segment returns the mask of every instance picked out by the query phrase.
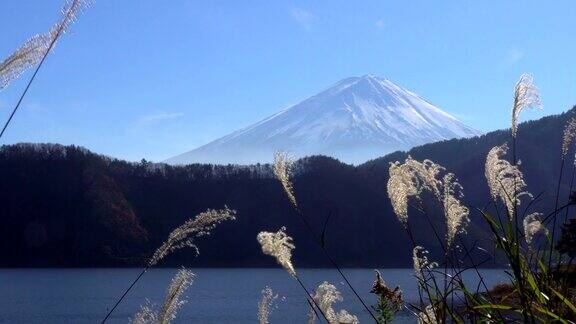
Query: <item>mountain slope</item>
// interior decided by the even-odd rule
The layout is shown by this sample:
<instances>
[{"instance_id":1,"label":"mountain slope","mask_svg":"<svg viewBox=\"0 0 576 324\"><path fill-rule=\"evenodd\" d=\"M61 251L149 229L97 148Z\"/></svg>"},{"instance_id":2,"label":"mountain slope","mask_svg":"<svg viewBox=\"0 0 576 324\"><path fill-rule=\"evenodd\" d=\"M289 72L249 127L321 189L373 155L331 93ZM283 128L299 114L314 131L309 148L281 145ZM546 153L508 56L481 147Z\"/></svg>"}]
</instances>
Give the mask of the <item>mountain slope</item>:
<instances>
[{"instance_id":1,"label":"mountain slope","mask_svg":"<svg viewBox=\"0 0 576 324\"><path fill-rule=\"evenodd\" d=\"M269 165L247 166L225 166L198 164L178 167L161 164L133 163L109 159L78 148L53 145L21 145L2 146L0 153L0 245L11 247L0 260L0 266L110 266L142 264L165 239L172 229L206 208L219 208L225 205L238 210L238 220L218 226L212 236L197 241L202 253L197 257L187 249L166 259L164 265L217 266L275 266L273 259L263 255L255 237L262 230L275 231L283 225L294 238L297 248L294 253L294 263L300 267L329 265L300 221L294 214L280 184L273 177ZM477 243L489 250L489 236L479 224L484 224L475 207L490 206L491 199L484 173L485 156L491 148L510 140L510 130L501 130L473 138L447 140L416 147L407 152L396 152L354 167L326 157L310 157L299 161L298 172L294 178L294 189L300 208L317 234L322 232L328 215L331 215L325 233L328 248L341 265L350 267L411 266L411 244L392 210L386 191L389 163L405 159L408 154L419 160L432 159L457 175L464 189L464 201L471 209L471 225L463 239L468 246ZM562 132L569 118L576 115L576 108L567 113L521 124L519 128L517 154L530 192L539 198L529 211L549 212L553 207L559 170ZM444 257L426 218L416 211L410 213L410 221L418 244L431 251L431 259L438 260ZM564 205L568 198L572 160L575 150L571 147L564 172L559 205ZM441 214L433 218L442 237L445 226Z\"/></svg>"},{"instance_id":2,"label":"mountain slope","mask_svg":"<svg viewBox=\"0 0 576 324\"><path fill-rule=\"evenodd\" d=\"M189 152L170 158L166 162L172 164L187 164L195 162L214 163L235 163L246 164L270 161L275 150L286 150L298 157L320 154L331 156L349 163L360 163L396 150L402 150L426 143L447 139L479 135L479 133L415 94L398 86L389 80L369 75L344 79L328 89L253 125L223 137Z\"/></svg>"}]
</instances>

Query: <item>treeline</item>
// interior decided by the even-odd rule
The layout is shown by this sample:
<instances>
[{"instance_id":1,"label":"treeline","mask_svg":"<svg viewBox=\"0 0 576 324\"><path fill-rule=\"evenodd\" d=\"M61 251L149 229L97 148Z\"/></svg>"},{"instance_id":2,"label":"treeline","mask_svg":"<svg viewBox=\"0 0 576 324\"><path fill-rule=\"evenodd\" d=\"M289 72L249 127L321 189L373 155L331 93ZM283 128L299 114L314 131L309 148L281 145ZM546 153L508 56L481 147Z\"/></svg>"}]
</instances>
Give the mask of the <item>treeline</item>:
<instances>
[{"instance_id":1,"label":"treeline","mask_svg":"<svg viewBox=\"0 0 576 324\"><path fill-rule=\"evenodd\" d=\"M254 165L250 166L197 164L178 167L144 161L132 163L95 154L81 147L52 144L17 144L3 146L0 150L0 243L5 247L0 266L125 266L142 264L173 228L207 208L220 208L226 205L238 211L238 221L220 225L212 236L198 243L202 253L197 257L187 250L169 257L165 264L185 264L191 266L269 266L271 261L260 253L255 237L260 230L275 230L284 225L296 241L295 260L299 267L328 265L290 206L269 165ZM326 243L341 264L348 266L405 266L411 264L411 247L391 209L386 190L389 163L410 155L416 159L431 159L445 166L459 177L464 188L466 203L472 208L490 206L489 194L484 175L485 157L490 148L508 141L509 132L497 131L479 137L439 142L418 147L406 153L397 152L355 167L324 156L308 157L298 162L294 185L301 209L319 235L326 223ZM522 124L518 155L530 190L541 197L554 196L559 169L562 128L574 109L564 114ZM412 216L418 242L435 253L435 235L443 235L443 220L438 215L430 220L439 231L434 234L427 219ZM479 245L489 249L485 229L475 225L479 215L474 210L471 214L472 224L463 243L469 247ZM537 201L531 208L540 211L548 211L552 206ZM569 177L565 177L564 192L568 191Z\"/></svg>"}]
</instances>

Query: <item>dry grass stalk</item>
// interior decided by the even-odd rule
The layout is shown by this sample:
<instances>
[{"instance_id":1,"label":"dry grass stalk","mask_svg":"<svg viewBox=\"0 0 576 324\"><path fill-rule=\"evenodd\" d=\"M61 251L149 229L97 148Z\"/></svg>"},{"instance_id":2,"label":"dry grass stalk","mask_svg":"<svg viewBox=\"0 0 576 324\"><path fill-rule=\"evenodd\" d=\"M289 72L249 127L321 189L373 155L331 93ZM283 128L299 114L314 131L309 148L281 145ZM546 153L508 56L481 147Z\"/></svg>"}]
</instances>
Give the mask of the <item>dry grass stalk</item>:
<instances>
[{"instance_id":1,"label":"dry grass stalk","mask_svg":"<svg viewBox=\"0 0 576 324\"><path fill-rule=\"evenodd\" d=\"M420 246L416 246L413 250L413 266L416 278L420 280L420 282L425 282L424 273L425 270L430 270L437 267L439 265L435 262L430 262L427 255L428 251L424 249L424 248Z\"/></svg>"},{"instance_id":2,"label":"dry grass stalk","mask_svg":"<svg viewBox=\"0 0 576 324\"><path fill-rule=\"evenodd\" d=\"M291 203L295 208L298 208L297 200L296 199L291 178L293 171L294 159L285 152L275 152L274 157L273 169L275 177L279 180L283 187L283 188Z\"/></svg>"},{"instance_id":3,"label":"dry grass stalk","mask_svg":"<svg viewBox=\"0 0 576 324\"><path fill-rule=\"evenodd\" d=\"M460 200L463 196L462 191L462 187L455 177L453 173L449 173L444 176L443 181L444 192L443 203L447 229L446 238L448 249L452 244L457 233L465 233L465 228L469 221L469 209L465 206L464 206Z\"/></svg>"},{"instance_id":4,"label":"dry grass stalk","mask_svg":"<svg viewBox=\"0 0 576 324\"><path fill-rule=\"evenodd\" d=\"M414 198L418 199L422 191L426 189L434 193L436 197L441 197L441 183L437 178L438 174L445 168L429 160L425 160L422 162L416 161L409 156L404 163L396 162L390 164L389 171L389 179L387 185L387 191L394 211L401 223L406 227L408 220L408 203L410 198Z\"/></svg>"},{"instance_id":5,"label":"dry grass stalk","mask_svg":"<svg viewBox=\"0 0 576 324\"><path fill-rule=\"evenodd\" d=\"M543 214L536 212L526 216L523 221L524 232L525 240L527 244L531 244L535 235L541 232L547 235L548 229L544 227L540 219Z\"/></svg>"},{"instance_id":6,"label":"dry grass stalk","mask_svg":"<svg viewBox=\"0 0 576 324\"><path fill-rule=\"evenodd\" d=\"M285 231L287 228L283 227L275 233L262 231L257 235L257 239L260 244L264 254L272 256L276 258L277 263L281 265L290 275L295 276L297 275L291 260L292 255L292 251L295 247L292 237L288 236Z\"/></svg>"},{"instance_id":7,"label":"dry grass stalk","mask_svg":"<svg viewBox=\"0 0 576 324\"><path fill-rule=\"evenodd\" d=\"M158 322L162 324L167 324L176 318L177 311L187 302L181 298L185 290L193 283L194 274L190 271L186 269L181 269L172 280L167 292L164 303L158 317L159 321Z\"/></svg>"},{"instance_id":8,"label":"dry grass stalk","mask_svg":"<svg viewBox=\"0 0 576 324\"><path fill-rule=\"evenodd\" d=\"M82 11L90 5L90 1L78 0L68 0L62 10L62 15L59 21L46 33L34 35L15 51L0 63L0 90L8 86L13 81L19 77L24 71L40 62L47 53L50 48L54 46L60 35L66 32Z\"/></svg>"},{"instance_id":9,"label":"dry grass stalk","mask_svg":"<svg viewBox=\"0 0 576 324\"><path fill-rule=\"evenodd\" d=\"M323 313L330 324L356 324L360 322L356 316L349 313L343 309L337 312L332 307L335 302L342 301L343 299L337 288L331 283L325 281L318 286L313 297L314 300ZM312 308L308 315L309 323L315 323L315 316Z\"/></svg>"},{"instance_id":10,"label":"dry grass stalk","mask_svg":"<svg viewBox=\"0 0 576 324\"><path fill-rule=\"evenodd\" d=\"M530 193L526 191L526 184L522 173L519 169L520 161L515 165L502 158L508 152L508 145L506 144L492 148L487 155L485 166L485 174L492 198L495 200L500 198L507 208L508 213L510 220L514 216L516 207L520 204L520 198L523 196L533 197Z\"/></svg>"},{"instance_id":11,"label":"dry grass stalk","mask_svg":"<svg viewBox=\"0 0 576 324\"><path fill-rule=\"evenodd\" d=\"M572 117L568 122L563 132L562 151L562 158L565 158L570 148L570 146L576 136L576 118Z\"/></svg>"},{"instance_id":12,"label":"dry grass stalk","mask_svg":"<svg viewBox=\"0 0 576 324\"><path fill-rule=\"evenodd\" d=\"M418 314L418 323L421 324L435 324L439 323L434 307L431 305L427 305L424 309L423 311Z\"/></svg>"},{"instance_id":13,"label":"dry grass stalk","mask_svg":"<svg viewBox=\"0 0 576 324\"><path fill-rule=\"evenodd\" d=\"M194 242L194 239L200 237L210 235L212 230L223 221L236 219L236 211L232 210L225 206L225 208L219 210L209 209L201 213L194 218L187 221L182 225L171 232L166 242L159 247L149 261L148 266L152 266L156 264L165 257L172 252L185 247L192 247L199 255L199 250L197 246Z\"/></svg>"},{"instance_id":14,"label":"dry grass stalk","mask_svg":"<svg viewBox=\"0 0 576 324\"><path fill-rule=\"evenodd\" d=\"M528 74L523 74L515 85L514 100L512 111L512 136L515 137L517 136L518 123L520 114L524 109L531 108L541 108L541 102L538 89L533 82L533 77Z\"/></svg>"},{"instance_id":15,"label":"dry grass stalk","mask_svg":"<svg viewBox=\"0 0 576 324\"><path fill-rule=\"evenodd\" d=\"M258 318L260 324L269 324L269 317L273 310L277 307L277 303L278 295L274 293L270 287L267 287L261 291L262 297L258 305Z\"/></svg>"},{"instance_id":16,"label":"dry grass stalk","mask_svg":"<svg viewBox=\"0 0 576 324\"><path fill-rule=\"evenodd\" d=\"M183 294L192 283L195 275L190 271L186 269L181 269L173 278L168 288L162 308L159 312L154 311L153 307L148 301L145 306L141 306L140 310L131 321L132 324L169 324L175 319L178 310L187 302L181 298Z\"/></svg>"}]
</instances>

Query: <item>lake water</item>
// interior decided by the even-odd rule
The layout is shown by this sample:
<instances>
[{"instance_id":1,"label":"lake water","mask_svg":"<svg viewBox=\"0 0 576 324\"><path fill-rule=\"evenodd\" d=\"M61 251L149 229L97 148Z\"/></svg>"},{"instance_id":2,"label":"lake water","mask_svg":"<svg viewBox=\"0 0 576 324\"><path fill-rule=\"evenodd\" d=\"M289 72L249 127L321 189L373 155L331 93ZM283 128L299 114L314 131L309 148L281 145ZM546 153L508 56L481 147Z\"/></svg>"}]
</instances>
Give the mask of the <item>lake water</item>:
<instances>
[{"instance_id":1,"label":"lake water","mask_svg":"<svg viewBox=\"0 0 576 324\"><path fill-rule=\"evenodd\" d=\"M99 323L123 291L138 274L141 269L0 269L0 323ZM192 286L186 293L188 303L181 308L175 323L257 323L257 305L260 299L262 289L267 285L284 298L270 317L271 323L305 323L308 306L300 286L285 271L278 269L192 269L197 276ZM126 323L146 300L161 306L166 288L177 269L154 269L147 272L111 317L109 323ZM343 294L344 301L335 305L335 309L345 308L360 318L361 323L371 323L368 316L334 269L299 269L299 275L312 292L313 287L325 280L335 284ZM411 269L383 269L382 274L389 286L401 285L406 300L413 301L418 300L417 289ZM375 304L375 297L369 293L374 278L372 269L344 269L347 276L366 301ZM489 286L506 280L503 270L482 270L483 275ZM415 323L414 317L407 313L402 313L397 319L397 323ZM475 276L471 271L467 276L469 283L476 282Z\"/></svg>"}]
</instances>

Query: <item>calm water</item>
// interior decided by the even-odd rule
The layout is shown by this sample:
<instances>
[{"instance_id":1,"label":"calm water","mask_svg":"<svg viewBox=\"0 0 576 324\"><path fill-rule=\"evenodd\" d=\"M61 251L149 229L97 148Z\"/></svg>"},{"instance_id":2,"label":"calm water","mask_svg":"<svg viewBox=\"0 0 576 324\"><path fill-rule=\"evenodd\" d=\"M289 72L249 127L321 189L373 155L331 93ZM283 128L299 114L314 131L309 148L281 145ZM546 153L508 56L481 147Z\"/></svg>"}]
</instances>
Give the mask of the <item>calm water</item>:
<instances>
[{"instance_id":1,"label":"calm water","mask_svg":"<svg viewBox=\"0 0 576 324\"><path fill-rule=\"evenodd\" d=\"M137 269L4 269L0 271L0 323L99 323L118 297L141 270ZM278 269L193 269L197 276L193 285L187 292L188 302L180 311L176 323L188 322L201 323L257 323L257 307L261 289L268 285L285 298L270 317L272 323L306 323L307 305L300 286L283 271ZM161 304L164 297L165 290L177 269L154 269L145 274L136 287L117 309L109 323L127 323L130 318L148 298L152 303ZM369 318L333 269L299 269L299 273L305 284L311 288L325 280L337 285L344 297L344 302L336 304L336 309L344 308L359 316L361 322L370 323ZM401 285L406 300L417 300L417 292L411 269L386 269L381 272L390 286ZM369 292L373 279L373 272L369 269L346 269L345 272L358 291ZM483 274L489 285L506 280L502 270L484 270ZM397 323L414 323L413 318L408 314L401 314ZM375 302L374 296L368 293L362 293L366 301ZM470 283L475 281L473 273L469 273Z\"/></svg>"}]
</instances>

